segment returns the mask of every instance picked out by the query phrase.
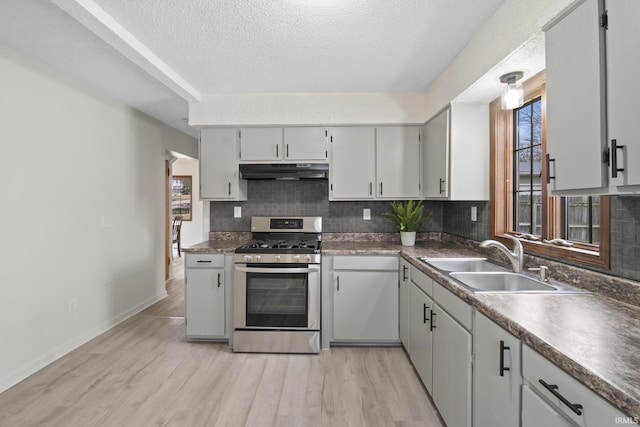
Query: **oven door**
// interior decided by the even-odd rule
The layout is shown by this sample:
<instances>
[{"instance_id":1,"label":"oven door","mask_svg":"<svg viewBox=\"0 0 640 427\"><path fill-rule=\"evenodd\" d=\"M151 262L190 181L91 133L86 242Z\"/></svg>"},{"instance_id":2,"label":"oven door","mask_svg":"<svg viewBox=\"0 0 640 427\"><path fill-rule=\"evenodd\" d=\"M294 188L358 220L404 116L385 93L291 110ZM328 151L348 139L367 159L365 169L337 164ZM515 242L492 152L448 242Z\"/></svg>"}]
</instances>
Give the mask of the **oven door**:
<instances>
[{"instance_id":1,"label":"oven door","mask_svg":"<svg viewBox=\"0 0 640 427\"><path fill-rule=\"evenodd\" d=\"M314 330L320 330L320 264L301 265L263 264L236 264L234 278L234 328L239 329Z\"/></svg>"}]
</instances>

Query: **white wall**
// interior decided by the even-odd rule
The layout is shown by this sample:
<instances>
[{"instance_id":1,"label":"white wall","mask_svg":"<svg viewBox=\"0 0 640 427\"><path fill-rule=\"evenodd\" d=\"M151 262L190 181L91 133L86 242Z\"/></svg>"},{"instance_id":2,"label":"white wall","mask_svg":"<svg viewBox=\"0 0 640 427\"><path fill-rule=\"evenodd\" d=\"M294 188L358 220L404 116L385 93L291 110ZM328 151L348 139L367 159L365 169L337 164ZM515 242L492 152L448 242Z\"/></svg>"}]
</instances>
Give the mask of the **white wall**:
<instances>
[{"instance_id":1,"label":"white wall","mask_svg":"<svg viewBox=\"0 0 640 427\"><path fill-rule=\"evenodd\" d=\"M206 234L203 228L203 221L204 203L200 200L199 189L199 164L198 160L192 159L177 159L172 165L172 173L174 176L181 175L190 175L192 178L192 221L183 221L181 231L181 247L187 247L196 244L208 239L208 231Z\"/></svg>"},{"instance_id":2,"label":"white wall","mask_svg":"<svg viewBox=\"0 0 640 427\"><path fill-rule=\"evenodd\" d=\"M483 76L495 66L510 56L529 40L539 34L542 27L578 0L506 0L503 4L426 90L424 100L424 119L429 120L466 89ZM497 80L499 75L494 76Z\"/></svg>"},{"instance_id":3,"label":"white wall","mask_svg":"<svg viewBox=\"0 0 640 427\"><path fill-rule=\"evenodd\" d=\"M167 149L197 157L197 145L195 140L49 69L0 46L0 140L4 181L0 211L3 240L0 251L1 267L0 334L2 341L0 356L0 392L67 352L164 296L164 164ZM68 302L77 298L77 311L70 312ZM101 228L103 216L111 223L110 228Z\"/></svg>"},{"instance_id":4,"label":"white wall","mask_svg":"<svg viewBox=\"0 0 640 427\"><path fill-rule=\"evenodd\" d=\"M423 101L423 92L407 92L405 93L324 93L211 95L203 96L201 103L192 103L189 107L189 124L193 126L234 125L307 125L408 124L424 123Z\"/></svg>"}]
</instances>

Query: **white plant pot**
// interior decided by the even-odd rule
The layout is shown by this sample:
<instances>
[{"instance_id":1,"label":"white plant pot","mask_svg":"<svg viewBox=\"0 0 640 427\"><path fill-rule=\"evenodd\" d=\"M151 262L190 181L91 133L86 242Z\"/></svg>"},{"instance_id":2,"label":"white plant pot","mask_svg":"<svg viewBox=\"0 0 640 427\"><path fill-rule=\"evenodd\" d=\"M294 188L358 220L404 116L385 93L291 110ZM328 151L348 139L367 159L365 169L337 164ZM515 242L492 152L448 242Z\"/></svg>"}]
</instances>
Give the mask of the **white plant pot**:
<instances>
[{"instance_id":1,"label":"white plant pot","mask_svg":"<svg viewBox=\"0 0 640 427\"><path fill-rule=\"evenodd\" d=\"M400 232L401 238L401 242L403 246L415 246L416 232Z\"/></svg>"}]
</instances>

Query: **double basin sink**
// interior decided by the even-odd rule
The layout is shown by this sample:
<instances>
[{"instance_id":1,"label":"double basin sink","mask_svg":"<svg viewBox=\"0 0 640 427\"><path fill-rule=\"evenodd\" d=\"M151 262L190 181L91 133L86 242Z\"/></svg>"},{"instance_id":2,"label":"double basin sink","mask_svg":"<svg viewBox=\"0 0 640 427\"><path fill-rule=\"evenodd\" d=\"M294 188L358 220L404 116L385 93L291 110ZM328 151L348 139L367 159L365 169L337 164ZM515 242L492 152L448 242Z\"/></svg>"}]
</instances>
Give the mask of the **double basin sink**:
<instances>
[{"instance_id":1,"label":"double basin sink","mask_svg":"<svg viewBox=\"0 0 640 427\"><path fill-rule=\"evenodd\" d=\"M454 279L473 292L531 293L589 293L554 282L543 281L526 274L510 272L500 265L483 258L419 258L426 264L448 274Z\"/></svg>"}]
</instances>

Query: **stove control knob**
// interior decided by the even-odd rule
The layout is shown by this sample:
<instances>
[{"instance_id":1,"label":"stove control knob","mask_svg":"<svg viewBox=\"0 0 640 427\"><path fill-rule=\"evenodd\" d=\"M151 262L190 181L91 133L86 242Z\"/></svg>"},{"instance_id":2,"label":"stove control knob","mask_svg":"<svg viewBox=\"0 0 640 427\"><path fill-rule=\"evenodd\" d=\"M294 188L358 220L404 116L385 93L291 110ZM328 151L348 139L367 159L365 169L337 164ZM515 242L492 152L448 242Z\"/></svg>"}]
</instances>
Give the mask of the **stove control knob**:
<instances>
[{"instance_id":1,"label":"stove control knob","mask_svg":"<svg viewBox=\"0 0 640 427\"><path fill-rule=\"evenodd\" d=\"M275 255L275 260L276 262L280 262L281 258L281 256L279 255Z\"/></svg>"},{"instance_id":2,"label":"stove control knob","mask_svg":"<svg viewBox=\"0 0 640 427\"><path fill-rule=\"evenodd\" d=\"M257 262L261 262L261 257L262 259L261 255L256 255L255 260Z\"/></svg>"},{"instance_id":3,"label":"stove control knob","mask_svg":"<svg viewBox=\"0 0 640 427\"><path fill-rule=\"evenodd\" d=\"M299 256L301 255L295 255L293 258L294 262L300 262L301 257Z\"/></svg>"},{"instance_id":4,"label":"stove control knob","mask_svg":"<svg viewBox=\"0 0 640 427\"><path fill-rule=\"evenodd\" d=\"M252 261L253 257L250 255L245 255L244 257L245 261L250 262Z\"/></svg>"},{"instance_id":5,"label":"stove control knob","mask_svg":"<svg viewBox=\"0 0 640 427\"><path fill-rule=\"evenodd\" d=\"M311 257L310 255L306 255L305 257L305 261L308 263L312 262L311 261Z\"/></svg>"}]
</instances>

